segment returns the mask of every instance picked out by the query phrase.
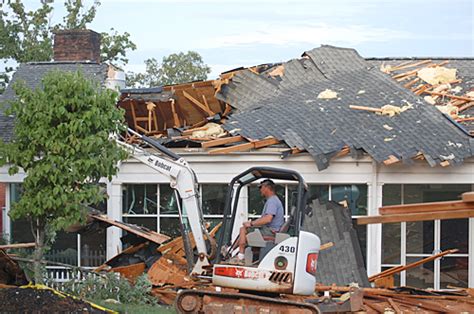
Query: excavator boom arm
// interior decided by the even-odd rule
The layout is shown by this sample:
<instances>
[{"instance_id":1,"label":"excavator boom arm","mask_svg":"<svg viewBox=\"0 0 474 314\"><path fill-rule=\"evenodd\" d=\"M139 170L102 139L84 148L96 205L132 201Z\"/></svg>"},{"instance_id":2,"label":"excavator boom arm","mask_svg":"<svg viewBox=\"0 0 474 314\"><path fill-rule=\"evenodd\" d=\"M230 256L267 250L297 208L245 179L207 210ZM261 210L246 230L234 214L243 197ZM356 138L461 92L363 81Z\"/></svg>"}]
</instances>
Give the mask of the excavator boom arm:
<instances>
[{"instance_id":1,"label":"excavator boom arm","mask_svg":"<svg viewBox=\"0 0 474 314\"><path fill-rule=\"evenodd\" d=\"M194 172L183 158L158 143L152 139L137 133L130 129L129 131L138 136L143 140L168 157L166 157L150 153L139 147L125 142L117 138L115 138L117 144L126 150L135 159L141 162L163 175L169 178L171 187L177 191L182 200L183 206L188 217L189 223L192 231L199 257L193 268L192 273L199 275L205 273L204 269L209 263L207 248L204 235L207 233L202 217L202 212L199 200L197 180Z\"/></svg>"}]
</instances>

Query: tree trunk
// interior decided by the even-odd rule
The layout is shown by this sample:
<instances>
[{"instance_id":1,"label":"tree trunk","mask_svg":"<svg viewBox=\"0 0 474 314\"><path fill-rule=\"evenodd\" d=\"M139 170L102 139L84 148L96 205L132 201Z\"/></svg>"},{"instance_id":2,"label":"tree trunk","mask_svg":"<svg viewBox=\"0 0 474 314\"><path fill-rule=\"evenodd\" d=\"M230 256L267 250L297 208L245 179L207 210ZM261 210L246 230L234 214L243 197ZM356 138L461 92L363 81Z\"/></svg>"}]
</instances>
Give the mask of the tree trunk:
<instances>
[{"instance_id":1,"label":"tree trunk","mask_svg":"<svg viewBox=\"0 0 474 314\"><path fill-rule=\"evenodd\" d=\"M34 232L33 232L35 240L35 249L33 257L34 261L33 265L34 275L34 279L36 284L40 284L44 283L43 272L43 266L41 262L43 258L45 241L45 227L43 223L42 223L40 219L35 219L37 220L32 221L32 225Z\"/></svg>"}]
</instances>

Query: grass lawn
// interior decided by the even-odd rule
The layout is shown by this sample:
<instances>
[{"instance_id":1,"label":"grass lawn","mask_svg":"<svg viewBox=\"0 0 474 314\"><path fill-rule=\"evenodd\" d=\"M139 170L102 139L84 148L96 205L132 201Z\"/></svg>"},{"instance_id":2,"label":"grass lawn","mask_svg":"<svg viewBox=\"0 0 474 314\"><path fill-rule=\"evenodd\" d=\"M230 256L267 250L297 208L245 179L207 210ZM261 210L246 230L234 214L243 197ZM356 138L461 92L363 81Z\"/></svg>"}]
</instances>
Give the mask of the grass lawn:
<instances>
[{"instance_id":1,"label":"grass lawn","mask_svg":"<svg viewBox=\"0 0 474 314\"><path fill-rule=\"evenodd\" d=\"M127 314L140 314L157 313L161 314L176 313L173 307L169 306L155 305L157 306L145 305L119 304L114 304L101 301L91 301L94 303L102 306L108 309L116 311L120 313Z\"/></svg>"}]
</instances>

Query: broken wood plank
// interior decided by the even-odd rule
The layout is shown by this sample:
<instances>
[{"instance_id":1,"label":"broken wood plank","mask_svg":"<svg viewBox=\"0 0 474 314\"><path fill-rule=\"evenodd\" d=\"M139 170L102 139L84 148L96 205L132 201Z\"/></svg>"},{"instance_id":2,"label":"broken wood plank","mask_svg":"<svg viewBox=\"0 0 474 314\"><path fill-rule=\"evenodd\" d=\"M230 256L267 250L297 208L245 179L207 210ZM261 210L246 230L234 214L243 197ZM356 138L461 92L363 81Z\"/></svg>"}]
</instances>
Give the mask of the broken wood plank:
<instances>
[{"instance_id":1,"label":"broken wood plank","mask_svg":"<svg viewBox=\"0 0 474 314\"><path fill-rule=\"evenodd\" d=\"M269 137L271 138L267 138L263 139L253 142L255 150L256 149L257 149L273 145L280 143L280 140L276 139L277 138Z\"/></svg>"},{"instance_id":2,"label":"broken wood plank","mask_svg":"<svg viewBox=\"0 0 474 314\"><path fill-rule=\"evenodd\" d=\"M470 203L470 202L474 203L474 192L466 192L462 194L462 201L465 203Z\"/></svg>"},{"instance_id":3,"label":"broken wood plank","mask_svg":"<svg viewBox=\"0 0 474 314\"><path fill-rule=\"evenodd\" d=\"M35 247L35 242L32 242L28 243L17 243L4 245L0 245L0 249L6 250L10 249L27 248Z\"/></svg>"},{"instance_id":4,"label":"broken wood plank","mask_svg":"<svg viewBox=\"0 0 474 314\"><path fill-rule=\"evenodd\" d=\"M398 205L384 206L379 208L379 213L382 215L399 214L422 213L430 213L438 211L442 211L465 210L474 209L474 203L467 201L460 200L456 201L447 201L439 202L421 203Z\"/></svg>"},{"instance_id":5,"label":"broken wood plank","mask_svg":"<svg viewBox=\"0 0 474 314\"><path fill-rule=\"evenodd\" d=\"M386 223L408 222L417 221L424 221L439 220L454 219L467 218L474 217L474 209L469 210L449 211L440 212L428 213L399 214L382 216L369 216L356 218L359 225L371 224Z\"/></svg>"},{"instance_id":6,"label":"broken wood plank","mask_svg":"<svg viewBox=\"0 0 474 314\"><path fill-rule=\"evenodd\" d=\"M319 250L322 251L330 248L334 246L334 243L333 242L329 242L321 245Z\"/></svg>"},{"instance_id":7,"label":"broken wood plank","mask_svg":"<svg viewBox=\"0 0 474 314\"><path fill-rule=\"evenodd\" d=\"M401 66L397 66L390 68L389 72L397 71L400 70L408 68L425 64L430 63L433 61L431 60L425 60L417 62L414 63Z\"/></svg>"},{"instance_id":8,"label":"broken wood plank","mask_svg":"<svg viewBox=\"0 0 474 314\"><path fill-rule=\"evenodd\" d=\"M396 156L392 155L390 155L389 158L383 161L384 165L390 165L396 163L400 161Z\"/></svg>"},{"instance_id":9,"label":"broken wood plank","mask_svg":"<svg viewBox=\"0 0 474 314\"><path fill-rule=\"evenodd\" d=\"M114 220L109 219L100 215L91 215L91 217L95 219L117 227L130 233L132 233L138 236L151 241L155 243L160 244L170 239L171 238L167 236L132 224L129 224Z\"/></svg>"},{"instance_id":10,"label":"broken wood plank","mask_svg":"<svg viewBox=\"0 0 474 314\"><path fill-rule=\"evenodd\" d=\"M209 105L205 96L206 95L202 95L203 100L204 104L209 111L212 111Z\"/></svg>"},{"instance_id":11,"label":"broken wood plank","mask_svg":"<svg viewBox=\"0 0 474 314\"><path fill-rule=\"evenodd\" d=\"M187 276L185 271L173 263L173 261L164 257L162 257L155 262L149 269L147 274L150 281L154 286L162 286L168 284L172 285L174 288L185 287L193 284L192 279Z\"/></svg>"},{"instance_id":12,"label":"broken wood plank","mask_svg":"<svg viewBox=\"0 0 474 314\"><path fill-rule=\"evenodd\" d=\"M392 76L392 78L398 81L399 80L403 78L409 77L417 74L417 72L421 69L414 69L416 70L412 70L396 75Z\"/></svg>"},{"instance_id":13,"label":"broken wood plank","mask_svg":"<svg viewBox=\"0 0 474 314\"><path fill-rule=\"evenodd\" d=\"M461 112L474 106L474 101L473 101L471 102L470 102L460 107L458 111Z\"/></svg>"},{"instance_id":14,"label":"broken wood plank","mask_svg":"<svg viewBox=\"0 0 474 314\"><path fill-rule=\"evenodd\" d=\"M232 108L230 105L226 104L225 109L222 116L225 117L231 112Z\"/></svg>"},{"instance_id":15,"label":"broken wood plank","mask_svg":"<svg viewBox=\"0 0 474 314\"><path fill-rule=\"evenodd\" d=\"M269 146L280 143L279 139L273 138L266 138L268 139L264 139L238 145L223 148L212 150L208 153L211 154L225 154L233 152L242 151L261 148Z\"/></svg>"},{"instance_id":16,"label":"broken wood plank","mask_svg":"<svg viewBox=\"0 0 474 314\"><path fill-rule=\"evenodd\" d=\"M434 260L441 257L451 254L453 254L459 251L458 249L450 249L434 255L430 256L418 261L408 264L404 266L399 266L391 268L380 273L369 277L369 282L371 282L377 279L378 279L396 274L401 272L407 270L414 268L426 263Z\"/></svg>"},{"instance_id":17,"label":"broken wood plank","mask_svg":"<svg viewBox=\"0 0 474 314\"><path fill-rule=\"evenodd\" d=\"M382 109L378 108L369 107L363 106L350 105L349 108L352 109L359 110L363 110L373 112L382 112Z\"/></svg>"},{"instance_id":18,"label":"broken wood plank","mask_svg":"<svg viewBox=\"0 0 474 314\"><path fill-rule=\"evenodd\" d=\"M443 160L445 161L440 162L440 166L445 167L449 166L450 164L451 163L447 160Z\"/></svg>"},{"instance_id":19,"label":"broken wood plank","mask_svg":"<svg viewBox=\"0 0 474 314\"><path fill-rule=\"evenodd\" d=\"M465 118L460 118L456 119L456 122L463 122L474 121L474 117L467 117Z\"/></svg>"},{"instance_id":20,"label":"broken wood plank","mask_svg":"<svg viewBox=\"0 0 474 314\"><path fill-rule=\"evenodd\" d=\"M233 136L231 137L226 137L212 140L207 142L201 143L201 145L203 148L207 148L224 145L227 144L239 142L244 141L246 140L241 136Z\"/></svg>"},{"instance_id":21,"label":"broken wood plank","mask_svg":"<svg viewBox=\"0 0 474 314\"><path fill-rule=\"evenodd\" d=\"M180 124L179 118L176 109L175 99L171 99L171 107L173 118L174 123L174 127L178 127L182 126Z\"/></svg>"},{"instance_id":22,"label":"broken wood plank","mask_svg":"<svg viewBox=\"0 0 474 314\"><path fill-rule=\"evenodd\" d=\"M400 314L403 312L400 309L400 308L392 298L388 298L387 300L392 308L395 312L396 314Z\"/></svg>"},{"instance_id":23,"label":"broken wood plank","mask_svg":"<svg viewBox=\"0 0 474 314\"><path fill-rule=\"evenodd\" d=\"M216 114L204 105L187 92L183 90L182 92L183 94L188 100L210 116L212 116Z\"/></svg>"},{"instance_id":24,"label":"broken wood plank","mask_svg":"<svg viewBox=\"0 0 474 314\"><path fill-rule=\"evenodd\" d=\"M349 146L345 146L332 158L339 158L345 156L350 153L350 148Z\"/></svg>"},{"instance_id":25,"label":"broken wood plank","mask_svg":"<svg viewBox=\"0 0 474 314\"><path fill-rule=\"evenodd\" d=\"M138 277L144 273L145 267L146 266L144 262L140 262L142 263L132 264L133 265L120 266L110 269L110 271L114 272L119 273L128 280L133 283L135 282Z\"/></svg>"},{"instance_id":26,"label":"broken wood plank","mask_svg":"<svg viewBox=\"0 0 474 314\"><path fill-rule=\"evenodd\" d=\"M415 91L416 96L417 95L420 95L425 92L429 89L429 84L424 84L421 88Z\"/></svg>"},{"instance_id":27,"label":"broken wood plank","mask_svg":"<svg viewBox=\"0 0 474 314\"><path fill-rule=\"evenodd\" d=\"M469 102L474 101L474 98L467 97L463 96L458 96L450 94L437 92L429 91L424 91L424 93L428 93L429 94L438 96L447 97L449 98L462 100L469 101Z\"/></svg>"},{"instance_id":28,"label":"broken wood plank","mask_svg":"<svg viewBox=\"0 0 474 314\"><path fill-rule=\"evenodd\" d=\"M411 81L403 85L405 88L409 88L413 85L419 81L420 81L420 78L416 78Z\"/></svg>"},{"instance_id":29,"label":"broken wood plank","mask_svg":"<svg viewBox=\"0 0 474 314\"><path fill-rule=\"evenodd\" d=\"M404 304L406 304L423 308L427 310L434 311L441 313L446 313L450 312L450 309L443 305L439 303L431 301L421 300L411 299L407 299L402 295L398 296L394 296L393 298L397 300L395 301Z\"/></svg>"},{"instance_id":30,"label":"broken wood plank","mask_svg":"<svg viewBox=\"0 0 474 314\"><path fill-rule=\"evenodd\" d=\"M191 128L183 131L181 134L184 136L192 135L194 132L199 131L207 130L209 127L205 125L201 127Z\"/></svg>"},{"instance_id":31,"label":"broken wood plank","mask_svg":"<svg viewBox=\"0 0 474 314\"><path fill-rule=\"evenodd\" d=\"M246 143L232 146L224 148L216 149L209 151L209 154L226 154L232 152L242 151L249 150L255 147L253 142L248 142L250 143Z\"/></svg>"}]
</instances>

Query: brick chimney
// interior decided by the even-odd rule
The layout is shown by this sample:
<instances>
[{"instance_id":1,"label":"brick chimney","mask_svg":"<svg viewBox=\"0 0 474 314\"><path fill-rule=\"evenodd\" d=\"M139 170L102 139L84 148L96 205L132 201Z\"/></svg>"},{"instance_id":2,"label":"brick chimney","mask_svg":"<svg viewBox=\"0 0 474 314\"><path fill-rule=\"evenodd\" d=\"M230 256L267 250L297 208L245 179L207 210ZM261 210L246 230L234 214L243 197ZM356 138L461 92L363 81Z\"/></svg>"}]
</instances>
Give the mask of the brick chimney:
<instances>
[{"instance_id":1,"label":"brick chimney","mask_svg":"<svg viewBox=\"0 0 474 314\"><path fill-rule=\"evenodd\" d=\"M81 29L77 29L73 30L63 30L55 32L54 37L53 57L55 61L87 61L96 63L100 63L100 34L91 30Z\"/></svg>"}]
</instances>

